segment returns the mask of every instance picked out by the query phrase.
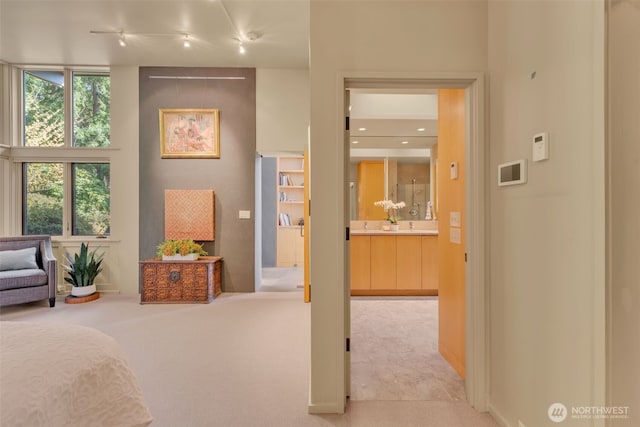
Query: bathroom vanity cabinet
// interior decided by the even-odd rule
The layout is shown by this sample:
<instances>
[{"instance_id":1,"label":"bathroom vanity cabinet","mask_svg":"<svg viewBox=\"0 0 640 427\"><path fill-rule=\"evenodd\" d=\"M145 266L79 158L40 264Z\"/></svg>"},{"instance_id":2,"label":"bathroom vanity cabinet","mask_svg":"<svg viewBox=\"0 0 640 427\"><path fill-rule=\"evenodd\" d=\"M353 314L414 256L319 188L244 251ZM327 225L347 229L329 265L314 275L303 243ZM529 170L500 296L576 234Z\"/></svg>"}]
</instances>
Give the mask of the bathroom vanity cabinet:
<instances>
[{"instance_id":1,"label":"bathroom vanity cabinet","mask_svg":"<svg viewBox=\"0 0 640 427\"><path fill-rule=\"evenodd\" d=\"M398 234L391 232L352 234L350 240L350 260L351 295L438 295L437 235L432 233L427 235L418 233Z\"/></svg>"}]
</instances>

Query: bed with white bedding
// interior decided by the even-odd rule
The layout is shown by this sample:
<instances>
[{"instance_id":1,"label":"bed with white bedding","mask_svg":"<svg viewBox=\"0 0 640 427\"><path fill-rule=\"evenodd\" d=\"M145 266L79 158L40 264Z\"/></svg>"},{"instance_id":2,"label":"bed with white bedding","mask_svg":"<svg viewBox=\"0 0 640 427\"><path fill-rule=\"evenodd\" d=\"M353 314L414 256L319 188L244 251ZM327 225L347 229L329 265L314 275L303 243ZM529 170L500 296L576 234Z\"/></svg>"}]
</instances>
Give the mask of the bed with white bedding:
<instances>
[{"instance_id":1,"label":"bed with white bedding","mask_svg":"<svg viewBox=\"0 0 640 427\"><path fill-rule=\"evenodd\" d=\"M148 426L152 420L139 385L116 341L112 338L95 329L74 325L0 321L0 426L52 427L59 426L71 427Z\"/></svg>"}]
</instances>

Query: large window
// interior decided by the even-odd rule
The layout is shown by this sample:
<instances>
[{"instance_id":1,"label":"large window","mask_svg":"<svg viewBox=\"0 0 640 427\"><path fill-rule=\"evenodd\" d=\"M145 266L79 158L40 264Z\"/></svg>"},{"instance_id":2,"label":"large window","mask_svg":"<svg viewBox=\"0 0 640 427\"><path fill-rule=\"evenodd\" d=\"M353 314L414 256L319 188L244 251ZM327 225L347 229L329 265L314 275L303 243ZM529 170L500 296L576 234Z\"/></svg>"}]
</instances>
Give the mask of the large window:
<instances>
[{"instance_id":1,"label":"large window","mask_svg":"<svg viewBox=\"0 0 640 427\"><path fill-rule=\"evenodd\" d=\"M47 147L68 145L76 147L106 147L110 145L110 79L108 74L55 70L25 70L23 74L24 146ZM71 81L70 96L73 108L68 112L65 103L65 83L67 79ZM72 116L72 136L65 138L65 116Z\"/></svg>"},{"instance_id":2,"label":"large window","mask_svg":"<svg viewBox=\"0 0 640 427\"><path fill-rule=\"evenodd\" d=\"M23 200L27 202L23 204L23 234L30 235L46 234L51 235L63 235L63 163L23 163Z\"/></svg>"},{"instance_id":3,"label":"large window","mask_svg":"<svg viewBox=\"0 0 640 427\"><path fill-rule=\"evenodd\" d=\"M110 145L110 81L109 76L92 74L73 73L73 136L72 145L78 147L105 147Z\"/></svg>"},{"instance_id":4,"label":"large window","mask_svg":"<svg viewBox=\"0 0 640 427\"><path fill-rule=\"evenodd\" d=\"M22 146L30 148L23 153L22 172L22 227L24 235L45 234L60 236L71 236L110 235L110 153L106 150L99 150L110 146L110 78L107 72L65 69L49 69L45 70L25 69L22 73L23 127ZM68 148L59 155L50 153L59 148ZM91 155L87 156L85 148L92 148Z\"/></svg>"},{"instance_id":5,"label":"large window","mask_svg":"<svg viewBox=\"0 0 640 427\"><path fill-rule=\"evenodd\" d=\"M24 145L40 147L64 146L64 75L62 71L24 71L23 75L24 85L23 97L24 113Z\"/></svg>"},{"instance_id":6,"label":"large window","mask_svg":"<svg viewBox=\"0 0 640 427\"><path fill-rule=\"evenodd\" d=\"M74 235L105 235L109 233L110 187L110 171L109 164L95 163L75 163L71 165L72 171L73 216L72 221Z\"/></svg>"}]
</instances>

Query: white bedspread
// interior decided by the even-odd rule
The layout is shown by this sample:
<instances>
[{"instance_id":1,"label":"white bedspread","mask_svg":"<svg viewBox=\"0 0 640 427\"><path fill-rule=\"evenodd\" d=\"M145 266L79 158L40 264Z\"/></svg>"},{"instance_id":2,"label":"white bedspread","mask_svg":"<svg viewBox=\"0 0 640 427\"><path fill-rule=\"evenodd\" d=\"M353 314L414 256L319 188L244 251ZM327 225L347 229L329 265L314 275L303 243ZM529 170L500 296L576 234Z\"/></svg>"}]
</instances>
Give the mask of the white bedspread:
<instances>
[{"instance_id":1,"label":"white bedspread","mask_svg":"<svg viewBox=\"0 0 640 427\"><path fill-rule=\"evenodd\" d=\"M95 329L74 325L49 324L4 321L0 323L0 423L1 427L70 426L95 427L116 426L148 426L152 418L144 401L142 392L135 377L115 340Z\"/></svg>"}]
</instances>

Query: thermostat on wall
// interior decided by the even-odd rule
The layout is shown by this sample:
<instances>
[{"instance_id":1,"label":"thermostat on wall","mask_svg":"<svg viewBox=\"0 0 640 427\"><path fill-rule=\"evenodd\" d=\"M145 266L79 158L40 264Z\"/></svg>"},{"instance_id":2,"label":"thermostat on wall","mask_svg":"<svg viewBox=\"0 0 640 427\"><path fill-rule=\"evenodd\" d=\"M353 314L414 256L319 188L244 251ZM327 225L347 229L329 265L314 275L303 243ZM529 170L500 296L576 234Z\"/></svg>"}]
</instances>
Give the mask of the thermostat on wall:
<instances>
[{"instance_id":1,"label":"thermostat on wall","mask_svg":"<svg viewBox=\"0 0 640 427\"><path fill-rule=\"evenodd\" d=\"M505 163L498 165L498 186L506 186L510 185L523 184L527 182L526 158L521 160Z\"/></svg>"},{"instance_id":2,"label":"thermostat on wall","mask_svg":"<svg viewBox=\"0 0 640 427\"><path fill-rule=\"evenodd\" d=\"M534 135L532 141L533 146L532 151L532 160L535 162L545 160L549 158L549 148L548 133L545 132Z\"/></svg>"}]
</instances>

